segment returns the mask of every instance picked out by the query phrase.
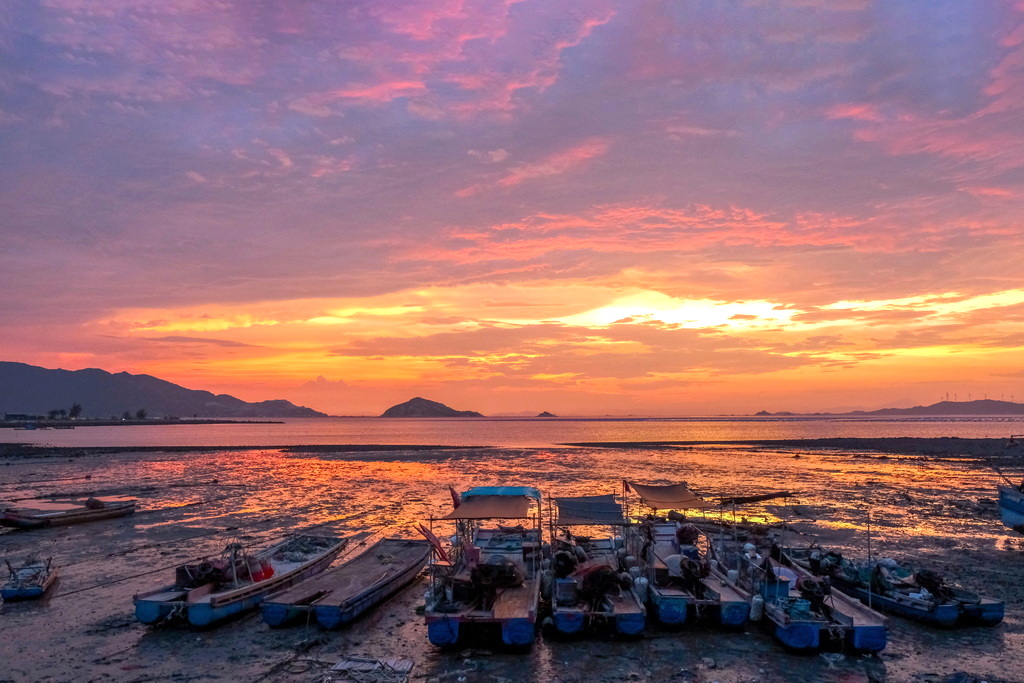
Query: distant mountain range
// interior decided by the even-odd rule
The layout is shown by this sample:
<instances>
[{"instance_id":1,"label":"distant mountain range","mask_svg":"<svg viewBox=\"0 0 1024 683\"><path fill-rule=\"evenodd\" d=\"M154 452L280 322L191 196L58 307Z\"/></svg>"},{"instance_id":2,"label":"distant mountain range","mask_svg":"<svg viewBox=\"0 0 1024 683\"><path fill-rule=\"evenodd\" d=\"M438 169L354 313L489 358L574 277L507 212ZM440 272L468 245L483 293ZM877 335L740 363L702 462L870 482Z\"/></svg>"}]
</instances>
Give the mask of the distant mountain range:
<instances>
[{"instance_id":1,"label":"distant mountain range","mask_svg":"<svg viewBox=\"0 0 1024 683\"><path fill-rule=\"evenodd\" d=\"M484 417L480 413L473 411L459 411L451 408L441 403L416 397L405 402L391 407L384 412L381 417L415 418L444 417Z\"/></svg>"},{"instance_id":2,"label":"distant mountain range","mask_svg":"<svg viewBox=\"0 0 1024 683\"><path fill-rule=\"evenodd\" d=\"M281 418L290 417L326 417L326 414L282 400L272 400L250 403L225 394L217 395L207 391L193 390L147 375L134 375L124 372L114 374L98 369L86 369L75 371L48 369L21 363L0 361L0 417L4 413L45 415L54 410L68 410L76 403L81 406L81 417L104 418L122 416L126 411L134 415L141 409L150 417Z\"/></svg>"},{"instance_id":3,"label":"distant mountain range","mask_svg":"<svg viewBox=\"0 0 1024 683\"><path fill-rule=\"evenodd\" d=\"M757 412L756 416L820 416L825 415L848 416L997 416L1024 415L1024 404L1000 400L982 399L963 402L949 401L944 401L927 406L919 406L904 409L890 408L871 411L855 411L844 413L803 413L781 412L772 413L765 411Z\"/></svg>"}]
</instances>

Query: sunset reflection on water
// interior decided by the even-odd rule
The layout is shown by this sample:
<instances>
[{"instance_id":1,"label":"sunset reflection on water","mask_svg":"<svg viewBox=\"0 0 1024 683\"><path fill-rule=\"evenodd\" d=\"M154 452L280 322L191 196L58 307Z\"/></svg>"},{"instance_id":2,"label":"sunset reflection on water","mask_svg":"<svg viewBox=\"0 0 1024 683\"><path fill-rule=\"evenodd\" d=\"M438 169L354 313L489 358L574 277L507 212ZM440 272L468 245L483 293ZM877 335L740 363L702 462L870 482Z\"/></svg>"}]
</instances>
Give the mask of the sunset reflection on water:
<instances>
[{"instance_id":1,"label":"sunset reflection on water","mask_svg":"<svg viewBox=\"0 0 1024 683\"><path fill-rule=\"evenodd\" d=\"M787 490L794 496L737 508L736 518L777 524L786 520L798 529L827 534L831 542L854 549L866 546L869 525L875 548L899 547L905 551L914 551L912 537L941 536L977 544L996 544L1010 532L999 526L994 509L977 501L993 498L997 475L978 462L966 459L766 447L718 446L624 450L592 448L486 449L374 452L288 452L269 450L118 454L14 463L0 482L0 499L71 497L97 494L136 496L141 502L135 522L138 533L196 535L196 531L211 531L195 543L200 548L222 543L214 532L221 530L258 540L320 525L344 535L361 531L410 536L412 524L442 517L452 508L448 484L460 491L479 485L536 485L546 497L622 493L622 479L655 485L684 481L707 499ZM706 512L708 518L733 520L732 508ZM641 512L633 496L631 512Z\"/></svg>"}]
</instances>

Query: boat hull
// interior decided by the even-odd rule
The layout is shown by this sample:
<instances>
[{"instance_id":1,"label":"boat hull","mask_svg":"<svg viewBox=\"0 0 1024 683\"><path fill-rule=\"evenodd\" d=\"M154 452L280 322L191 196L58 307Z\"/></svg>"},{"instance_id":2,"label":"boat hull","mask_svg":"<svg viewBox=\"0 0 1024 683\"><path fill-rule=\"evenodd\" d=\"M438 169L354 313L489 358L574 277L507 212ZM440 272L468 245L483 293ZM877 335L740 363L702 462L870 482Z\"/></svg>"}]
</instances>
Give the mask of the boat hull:
<instances>
[{"instance_id":1,"label":"boat hull","mask_svg":"<svg viewBox=\"0 0 1024 683\"><path fill-rule=\"evenodd\" d=\"M431 618L428 617L426 622L428 631L428 639L431 644L441 647L451 646L457 643L460 635L460 626L461 622L456 619L443 617Z\"/></svg>"},{"instance_id":2,"label":"boat hull","mask_svg":"<svg viewBox=\"0 0 1024 683\"><path fill-rule=\"evenodd\" d=\"M1005 606L1003 602L989 599L982 599L981 603L972 603L962 604L962 618L965 623L986 626L993 626L999 623L1003 620L1005 611Z\"/></svg>"},{"instance_id":3,"label":"boat hull","mask_svg":"<svg viewBox=\"0 0 1024 683\"><path fill-rule=\"evenodd\" d=\"M422 561L406 569L392 579L379 585L371 591L357 597L344 605L314 605L313 608L318 625L325 629L334 629L346 625L371 609L382 603L406 586L416 577L426 560L425 556Z\"/></svg>"},{"instance_id":4,"label":"boat hull","mask_svg":"<svg viewBox=\"0 0 1024 683\"><path fill-rule=\"evenodd\" d=\"M1012 487L1006 486L998 486L999 498L999 504L1001 520L1004 525L1024 534L1024 493Z\"/></svg>"},{"instance_id":5,"label":"boat hull","mask_svg":"<svg viewBox=\"0 0 1024 683\"><path fill-rule=\"evenodd\" d=\"M820 624L810 622L782 623L769 619L773 635L787 650L797 653L810 653L817 652L820 647Z\"/></svg>"},{"instance_id":6,"label":"boat hull","mask_svg":"<svg viewBox=\"0 0 1024 683\"><path fill-rule=\"evenodd\" d=\"M6 526L21 528L41 528L53 526L69 525L125 516L134 513L136 509L135 501L128 503L109 503L107 507L95 510L91 509L72 510L64 513L39 513L38 511L10 509L5 511L0 523Z\"/></svg>"},{"instance_id":7,"label":"boat hull","mask_svg":"<svg viewBox=\"0 0 1024 683\"><path fill-rule=\"evenodd\" d=\"M138 621L146 625L152 625L160 622L168 618L174 612L177 605L171 602L161 602L137 599L135 602L135 616ZM177 603L182 605L185 603Z\"/></svg>"},{"instance_id":8,"label":"boat hull","mask_svg":"<svg viewBox=\"0 0 1024 683\"><path fill-rule=\"evenodd\" d=\"M670 595L664 595L658 587L650 587L649 592L649 602L655 617L662 624L668 626L683 626L686 622L690 599L686 596Z\"/></svg>"},{"instance_id":9,"label":"boat hull","mask_svg":"<svg viewBox=\"0 0 1024 683\"><path fill-rule=\"evenodd\" d=\"M9 583L0 588L0 597L6 602L37 599L42 597L56 581L59 575L59 568L48 569L43 565L36 565L30 564L17 570Z\"/></svg>"},{"instance_id":10,"label":"boat hull","mask_svg":"<svg viewBox=\"0 0 1024 683\"><path fill-rule=\"evenodd\" d=\"M945 628L954 627L961 617L961 610L959 605L955 603L946 603L935 605L930 609L926 609L902 602L896 599L874 592L869 593L868 589L832 576L833 585L844 593L857 599L862 603L882 612L893 614L932 625Z\"/></svg>"},{"instance_id":11,"label":"boat hull","mask_svg":"<svg viewBox=\"0 0 1024 683\"><path fill-rule=\"evenodd\" d=\"M6 588L0 589L0 596L6 602L35 599L42 597L46 591L46 588L42 586L32 586L32 587L9 589Z\"/></svg>"},{"instance_id":12,"label":"boat hull","mask_svg":"<svg viewBox=\"0 0 1024 683\"><path fill-rule=\"evenodd\" d=\"M324 571L333 561L346 545L346 539L329 539L334 542L321 553L296 567L267 579L235 589L213 593L206 586L188 591L171 585L134 597L136 618L144 624L155 624L177 613L184 613L191 625L198 627L210 627L259 606L268 595L290 588L301 581ZM271 552L276 548L286 544L281 544L265 552Z\"/></svg>"},{"instance_id":13,"label":"boat hull","mask_svg":"<svg viewBox=\"0 0 1024 683\"><path fill-rule=\"evenodd\" d=\"M726 602L720 602L719 618L721 625L729 627L739 627L743 626L748 622L750 610L750 605L746 602L734 601Z\"/></svg>"},{"instance_id":14,"label":"boat hull","mask_svg":"<svg viewBox=\"0 0 1024 683\"><path fill-rule=\"evenodd\" d=\"M565 635L575 635L582 631L585 621L585 615L582 611L572 610L562 610L552 614L555 629L559 633Z\"/></svg>"}]
</instances>

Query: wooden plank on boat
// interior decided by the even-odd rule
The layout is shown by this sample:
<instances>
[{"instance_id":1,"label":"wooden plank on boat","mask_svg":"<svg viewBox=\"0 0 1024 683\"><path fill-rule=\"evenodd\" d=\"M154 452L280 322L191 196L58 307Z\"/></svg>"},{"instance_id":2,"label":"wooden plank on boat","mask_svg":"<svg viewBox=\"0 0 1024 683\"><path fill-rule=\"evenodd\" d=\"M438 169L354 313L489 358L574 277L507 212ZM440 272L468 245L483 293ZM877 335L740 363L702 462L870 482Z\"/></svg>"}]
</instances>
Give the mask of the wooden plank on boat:
<instances>
[{"instance_id":1,"label":"wooden plank on boat","mask_svg":"<svg viewBox=\"0 0 1024 683\"><path fill-rule=\"evenodd\" d=\"M703 583L711 590L717 594L722 602L743 602L746 598L734 588L714 575L703 579Z\"/></svg>"},{"instance_id":2,"label":"wooden plank on boat","mask_svg":"<svg viewBox=\"0 0 1024 683\"><path fill-rule=\"evenodd\" d=\"M493 614L496 619L506 619L527 618L536 608L538 591L537 580L533 579L525 581L522 585L506 588L497 595L493 607Z\"/></svg>"},{"instance_id":3,"label":"wooden plank on boat","mask_svg":"<svg viewBox=\"0 0 1024 683\"><path fill-rule=\"evenodd\" d=\"M618 595L610 594L605 596L612 606L612 613L616 615L631 614L646 614L644 607L630 595Z\"/></svg>"},{"instance_id":4,"label":"wooden plank on boat","mask_svg":"<svg viewBox=\"0 0 1024 683\"><path fill-rule=\"evenodd\" d=\"M415 539L387 538L381 540L357 556L333 569L303 582L294 588L273 596L270 601L276 604L299 605L308 603L308 597L315 593L323 593L316 605L341 606L380 583L406 570L413 564L424 565L430 553L430 544L425 540Z\"/></svg>"}]
</instances>

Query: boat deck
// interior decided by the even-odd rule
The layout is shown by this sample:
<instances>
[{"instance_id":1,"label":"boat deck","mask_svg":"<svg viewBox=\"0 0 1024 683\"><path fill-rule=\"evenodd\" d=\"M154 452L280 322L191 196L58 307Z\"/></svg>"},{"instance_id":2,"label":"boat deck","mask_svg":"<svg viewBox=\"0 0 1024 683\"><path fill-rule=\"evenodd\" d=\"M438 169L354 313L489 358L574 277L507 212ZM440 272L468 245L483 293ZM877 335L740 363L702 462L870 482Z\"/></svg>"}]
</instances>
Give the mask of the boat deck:
<instances>
[{"instance_id":1,"label":"boat deck","mask_svg":"<svg viewBox=\"0 0 1024 683\"><path fill-rule=\"evenodd\" d=\"M422 567L430 553L430 544L427 540L405 539L384 539L359 555L344 563L272 597L268 602L295 606L308 605L315 601L319 605L340 606L378 584L409 569L411 565L417 564Z\"/></svg>"},{"instance_id":2,"label":"boat deck","mask_svg":"<svg viewBox=\"0 0 1024 683\"><path fill-rule=\"evenodd\" d=\"M748 599L738 590L719 577L711 575L703 579L704 586L714 594L718 596L718 601L723 602L744 602Z\"/></svg>"}]
</instances>

